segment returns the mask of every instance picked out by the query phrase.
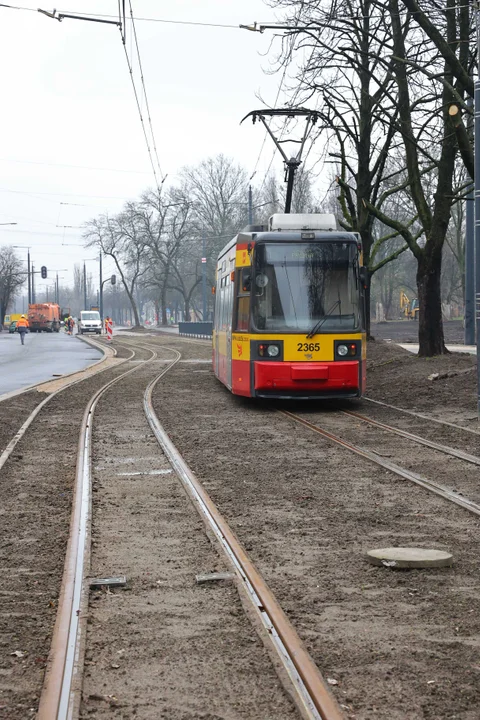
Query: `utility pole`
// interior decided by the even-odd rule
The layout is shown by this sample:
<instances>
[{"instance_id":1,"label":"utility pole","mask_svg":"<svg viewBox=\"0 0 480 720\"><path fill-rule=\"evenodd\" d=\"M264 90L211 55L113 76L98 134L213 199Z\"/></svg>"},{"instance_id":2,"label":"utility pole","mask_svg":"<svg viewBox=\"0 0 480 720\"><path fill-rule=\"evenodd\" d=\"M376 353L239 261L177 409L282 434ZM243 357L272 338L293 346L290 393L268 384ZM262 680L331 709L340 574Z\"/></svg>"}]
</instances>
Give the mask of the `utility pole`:
<instances>
[{"instance_id":1,"label":"utility pole","mask_svg":"<svg viewBox=\"0 0 480 720\"><path fill-rule=\"evenodd\" d=\"M99 296L99 308L100 316L102 323L103 328L103 280L102 273L103 275L102 260L102 253L100 250L99 259L99 279L100 283Z\"/></svg>"},{"instance_id":2,"label":"utility pole","mask_svg":"<svg viewBox=\"0 0 480 720\"><path fill-rule=\"evenodd\" d=\"M34 271L34 266L32 262L31 269L31 303L35 305L36 300L35 296L35 292Z\"/></svg>"},{"instance_id":3,"label":"utility pole","mask_svg":"<svg viewBox=\"0 0 480 720\"><path fill-rule=\"evenodd\" d=\"M250 183L249 187L248 196L248 209L249 225L253 225L253 201L252 186Z\"/></svg>"},{"instance_id":4,"label":"utility pole","mask_svg":"<svg viewBox=\"0 0 480 720\"><path fill-rule=\"evenodd\" d=\"M29 304L33 302L32 299L32 290L33 278L31 278L30 256L30 248L28 248L27 255L27 260L28 282L28 302Z\"/></svg>"},{"instance_id":5,"label":"utility pole","mask_svg":"<svg viewBox=\"0 0 480 720\"><path fill-rule=\"evenodd\" d=\"M465 318L464 339L465 345L473 345L475 342L475 259L474 201L473 185L466 197L466 222L465 245Z\"/></svg>"},{"instance_id":6,"label":"utility pole","mask_svg":"<svg viewBox=\"0 0 480 720\"><path fill-rule=\"evenodd\" d=\"M465 344L472 345L475 343L475 240L474 217L474 197L473 180L466 198L466 222L465 245L465 280L464 339ZM473 109L473 102L470 98L467 102L468 107ZM472 123L469 121L469 131L473 130Z\"/></svg>"},{"instance_id":7,"label":"utility pole","mask_svg":"<svg viewBox=\"0 0 480 720\"><path fill-rule=\"evenodd\" d=\"M87 308L87 293L86 272L86 264L84 261L83 270L83 275L84 295L84 310L88 309Z\"/></svg>"},{"instance_id":8,"label":"utility pole","mask_svg":"<svg viewBox=\"0 0 480 720\"><path fill-rule=\"evenodd\" d=\"M476 30L477 52L477 75L474 87L474 162L475 177L474 181L475 193L475 306L476 328L477 372L477 407L479 419L480 419L480 57L479 53L480 49L480 5L479 0L476 0L474 6L475 10Z\"/></svg>"},{"instance_id":9,"label":"utility pole","mask_svg":"<svg viewBox=\"0 0 480 720\"><path fill-rule=\"evenodd\" d=\"M202 240L202 283L203 317L203 321L207 320L206 319L207 305L206 288L206 265L207 261L206 254L206 239L204 233Z\"/></svg>"}]
</instances>

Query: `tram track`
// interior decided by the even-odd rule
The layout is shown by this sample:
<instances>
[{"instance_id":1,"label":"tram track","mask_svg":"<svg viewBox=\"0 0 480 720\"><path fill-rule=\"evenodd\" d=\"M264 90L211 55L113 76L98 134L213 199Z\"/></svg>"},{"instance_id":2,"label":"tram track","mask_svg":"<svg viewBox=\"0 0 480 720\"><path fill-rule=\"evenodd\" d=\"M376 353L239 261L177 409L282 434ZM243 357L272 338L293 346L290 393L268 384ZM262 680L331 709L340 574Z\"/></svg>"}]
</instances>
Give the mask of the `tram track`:
<instances>
[{"instance_id":1,"label":"tram track","mask_svg":"<svg viewBox=\"0 0 480 720\"><path fill-rule=\"evenodd\" d=\"M365 396L363 400L380 407L389 409L399 413L405 414L420 420L425 421L432 422L438 425L442 425L445 427L452 428L456 430L460 430L467 433L478 436L480 435L480 430L478 430L437 418L429 414L420 413L409 409L403 408L381 401Z\"/></svg>"},{"instance_id":2,"label":"tram track","mask_svg":"<svg viewBox=\"0 0 480 720\"><path fill-rule=\"evenodd\" d=\"M60 573L57 580L57 571L62 565L63 542L66 537L70 512L70 478L73 484L75 454L69 451L72 430L76 432L75 422L80 425L85 389L105 384L105 371L109 381L116 380L124 362L134 361L135 351L127 349L127 356L116 365L86 378L74 380L47 395L41 406L37 404L19 429L3 455L1 473L2 502L0 532L0 554L3 580L1 589L2 609L0 616L0 635L3 649L15 650L20 642L22 660L18 668L9 660L7 651L1 666L5 675L0 678L0 700L5 701L12 695L18 697L17 704L6 711L8 717L25 717L26 709L22 701L26 693L36 693L41 681L39 675L44 667L45 637L49 636L52 611L56 610ZM9 676L16 677L19 670L22 676L19 687L10 685Z\"/></svg>"},{"instance_id":3,"label":"tram track","mask_svg":"<svg viewBox=\"0 0 480 720\"><path fill-rule=\"evenodd\" d=\"M164 436L166 432L160 428L159 424L160 422L156 414L160 414L158 403L155 409L153 403L153 397L155 393L159 394L159 387L163 384L159 382L162 379L167 379L169 371L173 373L178 372L180 359L178 356L178 350L156 342L149 346L148 342L142 341L135 344L139 347L142 347L145 353L154 353L159 351L159 348L176 354L176 362L172 361L171 363L165 359L161 359L165 364L160 373L156 372L157 377L154 378L148 385L144 393L144 409L153 430L158 439L163 438L163 442L160 443L168 456L169 453L167 440ZM253 559L256 565L258 564L258 557L263 558L261 550L264 539L261 535L256 535L252 530L252 526L250 526L243 528L241 523L238 524L229 522L229 517L231 513L227 512L226 515L227 521L223 518L220 519L224 522L228 522L226 526L221 523L216 525L219 534L216 534L217 540L220 544L225 544L232 536L233 544L238 543L236 538L239 537L241 542L243 542L247 547L248 552L252 549L254 550ZM308 609L309 603L312 604L315 596L309 595L303 603L301 597L298 598L299 603L288 601L288 593L285 592L281 584L279 584L279 578L274 571L273 575L275 590L280 589L280 600L282 607L285 605L289 619L289 623L290 627L295 624L296 619L300 620L305 615L305 611ZM310 692L307 693L310 695L310 701L304 698L296 703L300 706L304 705L304 717L313 717L332 718L341 717L340 712L334 703L332 714L327 714L331 711L329 709L320 711L318 709L318 702L314 699L311 698ZM196 401L194 402L191 392L198 392L198 387L194 390L189 391L188 413L190 418L190 413L194 417L195 412L200 412L202 417L210 417L209 412L215 412L215 408L210 407L209 404L210 400L207 401L206 397L200 397L200 408L195 411ZM229 556L230 560L236 568L235 571L240 582L247 586L247 593L248 591L248 584L252 585L250 579L252 576L252 572L251 567L243 565L240 566L236 565L235 560L238 554L242 555L242 549L240 546L240 551L233 551L233 558L231 553ZM253 586L253 597L256 596L257 600L257 611L260 616L265 615L265 609L267 608L271 609L271 605L267 591L267 596L265 596L265 588L258 590L258 584L255 591L255 583L258 581L254 578L255 581ZM190 471L182 465L182 461L175 448L173 448L171 459L173 465L183 477L186 487L192 480ZM72 692L68 691L68 712L73 712L76 706L77 710L80 702L79 683L74 683ZM205 489L200 487L197 491L197 497L193 502L198 507L203 503L208 509L216 498L215 495L211 496L206 495ZM291 664L289 668L290 680L292 681L292 674L291 666L293 665L296 671L296 662L302 662L302 653L297 653L295 649L286 653L288 657L287 662ZM87 444L91 442L92 424L92 415L91 413L86 425L90 433L90 440L85 439L84 449L84 458L83 462L84 466L89 464L88 449ZM79 626L83 626L80 632L79 642L80 648L85 638L86 617L85 606L84 604L84 609L80 612L79 621ZM118 391L114 391L113 386L126 375L131 373L135 370L145 368L146 363L145 361L139 362L137 360L137 364L126 373L114 379L111 384L112 386L112 393ZM285 636L285 630L278 632L276 623L279 619L269 620L270 626L267 623L267 633L268 631L268 627L270 627L270 634L276 634L280 637ZM183 374L189 374L190 378L202 379L206 377L205 375L194 375L190 372L195 366L189 366L183 365ZM313 527L318 524L318 510L315 520L312 515L312 525L307 525L306 532L309 533L313 532ZM107 389L97 398L95 409L100 401L105 403L108 398ZM364 416L356 417L354 412L351 416L352 421L357 421L366 422L372 420ZM342 708L348 708L348 712L352 707L350 697L344 699L344 703L342 704ZM307 679L306 683L301 682L310 690L312 686L312 680L307 671L306 676ZM305 493L305 500L300 500L302 506L303 508L309 497L308 493L309 491L304 490L300 490L296 492ZM377 424L379 430L386 433L391 433L392 427L388 430L384 427L379 427L383 424L374 421L373 424ZM161 394L165 401L171 391L171 384L166 387L168 388ZM74 675L77 675L77 680L80 678L80 665L77 665L73 672ZM407 434L407 436L403 435L401 439L413 442L412 438L414 434ZM429 441L429 445L422 444L432 450L437 450L433 441ZM310 669L313 671L313 678L317 677L315 663L313 662L313 668ZM48 715L43 716L49 720L55 717L59 718L63 716ZM392 713L390 717L394 718L407 717L405 716ZM474 458L471 456L475 461L469 463L474 466L478 465L478 458ZM466 459L457 455L455 457L455 461L463 461ZM220 499L219 507L222 511L222 504L225 508L225 501ZM299 586L299 590L303 591L305 581L302 580L302 582ZM267 573L266 578L269 585L272 574ZM238 417L239 426L237 431L241 432L241 419ZM296 500L295 502L297 506L295 509L299 518L301 517L298 513L298 503ZM267 505L265 505L266 518L268 521L268 510ZM314 660L318 661L318 650L314 655ZM223 398L225 393L221 392L216 395ZM265 523L265 530L267 534L269 523ZM129 341L124 342L124 347L130 346ZM264 574L265 566L263 559L260 565L264 565L262 575ZM88 595L88 590L83 596L82 600L85 604L85 595ZM320 677L320 685L323 685L323 689L325 689L325 685ZM298 543L302 543L301 537L295 535L298 539ZM240 408L236 402L236 409L237 415ZM249 450L252 454L250 459L253 459L253 447ZM198 369L193 372L206 372L202 369ZM115 713L115 709L113 707L111 716L114 717ZM262 475L262 471L259 467L258 472L261 478ZM300 626L304 628L304 622L302 619ZM85 497L83 499L83 504L85 505L87 501ZM264 498L264 502L267 503L267 497L265 494ZM214 515L219 512L214 507ZM301 650L304 644L300 641L300 648ZM104 386L103 386L97 390L97 395ZM242 513L240 513L237 518L242 518ZM281 566L284 566L285 561L281 561ZM302 632L303 642L305 642L305 637ZM95 420L93 420L93 430L95 427ZM67 715L64 717L72 717L75 715ZM76 621L70 615L70 620ZM183 398L187 399L187 395L183 395ZM205 516L203 509L200 512ZM295 516L292 512L292 521ZM77 597L78 595L78 582L77 584ZM295 678L293 678L293 683L295 686ZM214 532L215 522L212 527ZM203 426L205 426L205 422L203 419ZM202 479L200 476L199 480L201 483ZM313 695L315 695L315 688L313 691ZM228 511L228 501L226 505ZM291 528L295 530L295 525ZM302 678L302 674L300 672L300 678ZM440 715L435 715L435 717L440 717ZM470 454L466 453L464 454L468 456ZM242 590L240 591L243 593L246 591ZM136 383L134 387L138 387ZM264 415L263 411L260 415ZM155 432L155 428L157 428L157 432ZM308 428L309 432L312 428ZM284 440L282 444L286 444ZM305 448L309 445L305 444ZM454 448L450 448L451 450L455 450ZM299 498L303 498L302 494ZM244 542L246 538L248 542ZM302 547L306 547L303 543ZM331 579L327 582L331 583ZM317 592L322 593L323 590ZM320 654L322 651L320 646L320 648ZM307 715L309 711L311 715ZM317 711L317 715L313 714ZM337 711L337 715L333 714ZM85 447L88 451L85 452ZM465 671L468 672L468 667ZM288 434L284 436L287 438ZM79 472L77 467L77 474ZM242 478L241 474L239 479ZM325 638L321 641L324 642ZM304 671L301 672L305 675ZM173 381L169 381L170 384ZM208 413L205 415L202 413ZM248 410L248 405L246 407ZM290 423L291 418L289 420Z\"/></svg>"},{"instance_id":4,"label":"tram track","mask_svg":"<svg viewBox=\"0 0 480 720\"><path fill-rule=\"evenodd\" d=\"M91 435L95 409L101 397L113 386L143 366L136 365L106 383L94 393L88 402L83 417L79 439L73 504L69 539L67 548L62 586L59 598L57 616L42 694L39 702L38 720L61 720L74 717L79 708L81 687L79 680L81 678L82 644L85 631L85 609L88 602L88 595L85 585L85 575L89 557L89 518L91 511L91 488L90 471ZM157 356L156 351L150 349L151 357L142 363L152 362ZM136 356L133 350L131 360Z\"/></svg>"},{"instance_id":5,"label":"tram track","mask_svg":"<svg viewBox=\"0 0 480 720\"><path fill-rule=\"evenodd\" d=\"M0 456L0 471L12 454L19 441L21 440L30 426L38 415L47 404L53 400L56 396L82 382L86 380L83 376L72 380L58 389L48 394L43 400L39 400L38 402L19 428L7 445ZM131 354L127 358L120 360L121 364L134 358L135 352L131 349ZM112 368L103 368L98 370L95 374L101 373ZM39 388L51 382L51 380L34 387Z\"/></svg>"},{"instance_id":6,"label":"tram track","mask_svg":"<svg viewBox=\"0 0 480 720\"><path fill-rule=\"evenodd\" d=\"M80 437L71 530L57 618L47 674L38 714L39 720L60 720L77 717L80 705L82 666L82 658L85 647L86 622L88 601L88 588L85 581L89 555L89 528L91 473L91 448L95 409L98 403L113 386L132 373L157 358L157 351L142 343L142 348L150 350L153 357L102 386L90 400L85 411ZM238 578L259 615L289 677L304 717L325 720L340 720L342 715L326 684L276 600L204 490L195 480L179 454L162 430L152 404L152 391L166 373L180 361L181 355L177 350L165 346L161 349L173 352L174 358L148 385L144 393L144 411L155 436L183 482L189 476L190 492L195 485L195 506L201 500L202 514L207 516L210 524L234 568Z\"/></svg>"},{"instance_id":7,"label":"tram track","mask_svg":"<svg viewBox=\"0 0 480 720\"><path fill-rule=\"evenodd\" d=\"M457 491L399 465L383 457L376 452L357 445L344 439L338 435L323 428L316 422L311 422L298 414L285 410L278 410L283 415L300 424L331 442L373 463L378 465L399 477L414 483L427 490L463 508L480 517L480 505L464 496ZM443 446L415 435L373 420L354 411L340 411L341 414L360 420L386 432L395 434L410 441L430 448L436 451L456 458L479 467L480 458L456 449Z\"/></svg>"},{"instance_id":8,"label":"tram track","mask_svg":"<svg viewBox=\"0 0 480 720\"><path fill-rule=\"evenodd\" d=\"M427 716L445 720L457 712L471 713L478 705L472 648L480 628L471 612L477 605L478 592L475 569L480 550L478 536L478 516L412 483L401 482L383 468L364 459L349 457L344 449L322 437L313 442L311 430L262 405L232 397L204 376L190 376L186 367L177 366L154 391L155 408L169 436L182 453L276 595L322 673L336 684L332 689L347 717L377 717L392 720ZM366 550L393 545L446 549L454 553L455 565L451 570L399 572L371 567L365 560ZM178 409L172 389L189 390L191 427L185 428L177 418ZM337 424L350 423L358 445L366 433L360 420L335 413ZM436 453L446 473L451 461L453 475L458 462L478 474L477 465ZM418 452L433 454L434 450L421 445ZM382 430L390 446L395 436ZM408 439L401 437L396 445L405 448ZM372 448L381 428L372 431ZM202 456L194 451L201 444Z\"/></svg>"},{"instance_id":9,"label":"tram track","mask_svg":"<svg viewBox=\"0 0 480 720\"><path fill-rule=\"evenodd\" d=\"M297 703L308 718L320 718L324 720L341 720L342 716L340 709L328 690L326 682L304 646L297 633L261 575L202 485L188 466L164 430L154 409L152 397L155 387L161 379L180 359L180 354L174 350L177 356L176 360L155 379L150 382L144 394L144 409L150 425L159 443L175 469L189 496L215 536L235 572L246 596L252 604L286 671L297 694Z\"/></svg>"}]
</instances>

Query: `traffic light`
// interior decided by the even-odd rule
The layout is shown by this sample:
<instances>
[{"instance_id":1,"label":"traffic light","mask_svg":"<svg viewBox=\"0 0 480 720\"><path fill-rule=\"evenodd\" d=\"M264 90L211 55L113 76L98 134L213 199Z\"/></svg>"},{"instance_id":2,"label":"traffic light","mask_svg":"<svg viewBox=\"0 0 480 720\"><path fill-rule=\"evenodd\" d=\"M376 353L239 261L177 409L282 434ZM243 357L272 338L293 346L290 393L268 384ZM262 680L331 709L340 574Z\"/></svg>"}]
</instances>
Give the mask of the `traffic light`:
<instances>
[{"instance_id":1,"label":"traffic light","mask_svg":"<svg viewBox=\"0 0 480 720\"><path fill-rule=\"evenodd\" d=\"M116 276L114 273L111 277L111 284L114 285L116 284Z\"/></svg>"},{"instance_id":2,"label":"traffic light","mask_svg":"<svg viewBox=\"0 0 480 720\"><path fill-rule=\"evenodd\" d=\"M42 279L46 279L47 277L47 268L46 266L42 266L41 269L41 277Z\"/></svg>"}]
</instances>

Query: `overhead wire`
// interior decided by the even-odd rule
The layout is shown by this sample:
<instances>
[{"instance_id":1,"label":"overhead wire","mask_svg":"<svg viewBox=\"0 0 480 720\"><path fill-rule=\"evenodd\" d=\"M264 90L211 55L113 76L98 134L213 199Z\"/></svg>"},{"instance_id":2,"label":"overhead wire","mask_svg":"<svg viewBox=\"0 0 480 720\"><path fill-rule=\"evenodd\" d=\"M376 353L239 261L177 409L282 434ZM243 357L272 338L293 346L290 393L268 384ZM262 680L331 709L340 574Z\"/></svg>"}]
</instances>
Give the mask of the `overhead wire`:
<instances>
[{"instance_id":1,"label":"overhead wire","mask_svg":"<svg viewBox=\"0 0 480 720\"><path fill-rule=\"evenodd\" d=\"M151 134L154 151L161 177L163 183L164 178L158 154L153 126L152 124L150 108L145 84L144 75L140 52L136 28L133 13L132 4L131 0L129 0L129 4L133 35L135 43L140 74L148 120Z\"/></svg>"},{"instance_id":2,"label":"overhead wire","mask_svg":"<svg viewBox=\"0 0 480 720\"><path fill-rule=\"evenodd\" d=\"M160 184L157 175L156 169L151 150L140 105L138 94L133 74L133 67L132 67L124 39L122 33L122 43L129 72L133 90L136 103L141 123L147 149L157 189L160 193Z\"/></svg>"},{"instance_id":3,"label":"overhead wire","mask_svg":"<svg viewBox=\"0 0 480 720\"><path fill-rule=\"evenodd\" d=\"M133 63L128 53L126 43L126 31L123 24L120 28L122 43L131 81L135 99L144 137L157 190L160 195L162 185L165 179L159 162L155 139L149 111L148 112L153 146L154 146L158 169L160 174L160 182L157 174L157 170L154 160L140 102L139 93L138 93L133 72ZM132 28L136 43L138 59L140 64L140 57L138 43L136 37L136 32L133 19L133 13L131 4L131 0L129 0L132 20ZM142 72L141 71L143 91L146 99L146 90Z\"/></svg>"},{"instance_id":4,"label":"overhead wire","mask_svg":"<svg viewBox=\"0 0 480 720\"><path fill-rule=\"evenodd\" d=\"M150 17L134 17L136 21L161 23L190 26L211 27L233 29L239 30L244 28L237 24L216 23L182 20L174 20L162 18ZM324 11L326 21L341 20L381 19L384 15L364 15L360 14L354 15L343 15L328 13ZM118 16L112 14L86 13L81 11L71 10L59 10L56 14L66 13L70 13L81 16L86 16L102 18L115 18ZM472 2L470 1L463 4L452 7L443 7L435 8L438 12L445 13L452 11L456 11L463 8L472 8ZM12 5L4 3L0 3L0 7L25 11L38 12L39 8ZM264 25L274 25L274 23L262 23L256 22L257 27L261 27ZM318 25L312 24L309 29L318 29ZM278 22L280 29L289 29ZM422 12L429 12L421 7L418 8ZM123 17L119 9L119 17ZM293 24L290 29L295 29ZM405 13L398 13L399 16ZM122 0L122 4L124 5L124 0Z\"/></svg>"}]
</instances>

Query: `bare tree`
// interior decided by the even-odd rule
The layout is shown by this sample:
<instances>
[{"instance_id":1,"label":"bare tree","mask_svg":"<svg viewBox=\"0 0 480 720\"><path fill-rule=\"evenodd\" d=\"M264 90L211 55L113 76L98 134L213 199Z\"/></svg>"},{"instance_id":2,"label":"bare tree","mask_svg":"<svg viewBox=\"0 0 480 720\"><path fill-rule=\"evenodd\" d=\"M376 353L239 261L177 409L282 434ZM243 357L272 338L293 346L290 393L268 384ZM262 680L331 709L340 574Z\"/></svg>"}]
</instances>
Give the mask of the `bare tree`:
<instances>
[{"instance_id":1,"label":"bare tree","mask_svg":"<svg viewBox=\"0 0 480 720\"><path fill-rule=\"evenodd\" d=\"M0 330L3 330L3 323L9 306L26 280L26 273L22 262L12 247L8 246L0 247Z\"/></svg>"},{"instance_id":2,"label":"bare tree","mask_svg":"<svg viewBox=\"0 0 480 720\"><path fill-rule=\"evenodd\" d=\"M134 317L134 323L137 327L141 325L137 304L135 298L135 289L139 280L145 273L147 269L143 262L144 239L136 221L136 207L134 203L127 203L122 213L112 218L107 215L103 215L86 223L83 237L86 242L86 247L94 246L113 259L123 286L131 304Z\"/></svg>"}]
</instances>

